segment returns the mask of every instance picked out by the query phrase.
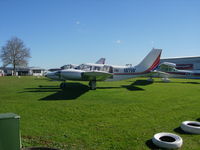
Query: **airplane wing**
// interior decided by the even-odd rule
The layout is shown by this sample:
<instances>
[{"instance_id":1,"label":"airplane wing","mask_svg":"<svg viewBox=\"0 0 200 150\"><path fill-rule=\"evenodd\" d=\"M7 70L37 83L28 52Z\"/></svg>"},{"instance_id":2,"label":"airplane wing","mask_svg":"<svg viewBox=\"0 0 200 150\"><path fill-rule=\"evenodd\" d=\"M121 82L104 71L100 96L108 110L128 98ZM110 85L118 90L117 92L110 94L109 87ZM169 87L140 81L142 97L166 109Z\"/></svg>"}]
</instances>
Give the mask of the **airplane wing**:
<instances>
[{"instance_id":1,"label":"airplane wing","mask_svg":"<svg viewBox=\"0 0 200 150\"><path fill-rule=\"evenodd\" d=\"M107 72L101 71L90 71L86 72L83 72L82 74L82 78L85 80L92 80L99 81L103 81L113 76L112 74Z\"/></svg>"}]
</instances>

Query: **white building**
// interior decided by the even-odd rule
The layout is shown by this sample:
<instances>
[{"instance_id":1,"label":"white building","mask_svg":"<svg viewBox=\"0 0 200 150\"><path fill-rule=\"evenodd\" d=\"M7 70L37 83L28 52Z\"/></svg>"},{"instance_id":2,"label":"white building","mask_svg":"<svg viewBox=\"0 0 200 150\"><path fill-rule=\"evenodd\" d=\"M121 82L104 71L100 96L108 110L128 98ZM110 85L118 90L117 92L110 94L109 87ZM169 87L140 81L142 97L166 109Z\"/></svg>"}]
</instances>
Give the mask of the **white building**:
<instances>
[{"instance_id":1,"label":"white building","mask_svg":"<svg viewBox=\"0 0 200 150\"><path fill-rule=\"evenodd\" d=\"M30 67L29 70L29 75L36 76L43 76L45 72L45 69L37 67Z\"/></svg>"},{"instance_id":2,"label":"white building","mask_svg":"<svg viewBox=\"0 0 200 150\"><path fill-rule=\"evenodd\" d=\"M37 67L16 67L16 75L19 76L43 76L45 71L45 69ZM1 67L0 69L3 70L4 74L4 75L11 76L14 74L13 67Z\"/></svg>"},{"instance_id":3,"label":"white building","mask_svg":"<svg viewBox=\"0 0 200 150\"><path fill-rule=\"evenodd\" d=\"M189 57L180 57L166 58L162 58L160 62L160 63L167 62L175 63L176 64L176 68L182 70L200 70L200 56L191 56Z\"/></svg>"}]
</instances>

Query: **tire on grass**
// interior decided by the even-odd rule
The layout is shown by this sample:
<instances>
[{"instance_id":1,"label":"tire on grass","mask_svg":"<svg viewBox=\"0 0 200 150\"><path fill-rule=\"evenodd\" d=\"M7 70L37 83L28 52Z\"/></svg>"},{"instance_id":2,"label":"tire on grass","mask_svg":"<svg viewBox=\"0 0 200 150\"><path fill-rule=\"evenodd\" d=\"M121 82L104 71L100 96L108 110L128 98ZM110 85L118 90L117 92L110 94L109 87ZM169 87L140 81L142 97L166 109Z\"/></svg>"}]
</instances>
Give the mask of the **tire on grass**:
<instances>
[{"instance_id":1,"label":"tire on grass","mask_svg":"<svg viewBox=\"0 0 200 150\"><path fill-rule=\"evenodd\" d=\"M161 148L169 149L173 149L180 148L182 145L183 141L181 137L175 134L162 132L160 133L155 134L153 138L152 137L152 142L157 146Z\"/></svg>"},{"instance_id":2,"label":"tire on grass","mask_svg":"<svg viewBox=\"0 0 200 150\"><path fill-rule=\"evenodd\" d=\"M182 130L188 133L196 134L200 134L200 122L194 121L186 121L182 122L181 126L180 126Z\"/></svg>"}]
</instances>

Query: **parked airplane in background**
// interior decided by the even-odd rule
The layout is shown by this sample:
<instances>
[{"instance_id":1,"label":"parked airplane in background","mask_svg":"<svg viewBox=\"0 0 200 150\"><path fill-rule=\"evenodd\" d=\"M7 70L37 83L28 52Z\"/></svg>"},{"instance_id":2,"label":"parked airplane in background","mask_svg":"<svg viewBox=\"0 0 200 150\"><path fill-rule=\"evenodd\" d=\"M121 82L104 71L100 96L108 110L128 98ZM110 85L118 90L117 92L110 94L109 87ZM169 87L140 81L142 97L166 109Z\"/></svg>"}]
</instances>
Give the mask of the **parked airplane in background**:
<instances>
[{"instance_id":1,"label":"parked airplane in background","mask_svg":"<svg viewBox=\"0 0 200 150\"><path fill-rule=\"evenodd\" d=\"M107 60L105 58L101 58L94 64L105 64L105 60Z\"/></svg>"},{"instance_id":2,"label":"parked airplane in background","mask_svg":"<svg viewBox=\"0 0 200 150\"><path fill-rule=\"evenodd\" d=\"M180 70L176 69L176 64L167 62L163 62L163 63L159 65L158 69L155 70L167 73L163 76L166 78L186 78L190 79L195 78L200 78L200 71L188 70Z\"/></svg>"},{"instance_id":3,"label":"parked airplane in background","mask_svg":"<svg viewBox=\"0 0 200 150\"><path fill-rule=\"evenodd\" d=\"M89 81L89 86L92 90L96 89L96 81L114 81L127 79L135 77L144 76L144 75L149 73L158 66L159 63L162 50L160 49L152 49L149 53L139 64L134 67L126 66L119 66L100 64L92 64L88 63L79 65L76 69L70 69L62 70L55 72L51 73L47 73L46 77L52 79L52 76L57 76L58 80L64 81L60 86L62 89L66 85L65 81L68 80Z\"/></svg>"}]
</instances>

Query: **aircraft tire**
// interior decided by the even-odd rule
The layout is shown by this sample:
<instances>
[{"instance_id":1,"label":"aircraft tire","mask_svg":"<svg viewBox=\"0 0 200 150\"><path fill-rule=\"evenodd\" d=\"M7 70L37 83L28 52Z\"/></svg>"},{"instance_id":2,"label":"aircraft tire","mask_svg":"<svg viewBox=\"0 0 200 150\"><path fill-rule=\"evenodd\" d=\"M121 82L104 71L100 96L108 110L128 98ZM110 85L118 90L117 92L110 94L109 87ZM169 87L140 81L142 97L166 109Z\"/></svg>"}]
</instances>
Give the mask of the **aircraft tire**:
<instances>
[{"instance_id":1,"label":"aircraft tire","mask_svg":"<svg viewBox=\"0 0 200 150\"><path fill-rule=\"evenodd\" d=\"M200 122L194 121L186 121L182 122L181 126L180 126L182 130L188 133L196 134L200 134Z\"/></svg>"},{"instance_id":2,"label":"aircraft tire","mask_svg":"<svg viewBox=\"0 0 200 150\"><path fill-rule=\"evenodd\" d=\"M183 142L182 138L179 136L175 134L162 132L160 133L155 134L153 138L152 137L152 142L157 146L161 148L169 149L173 149L180 148L182 146Z\"/></svg>"}]
</instances>

